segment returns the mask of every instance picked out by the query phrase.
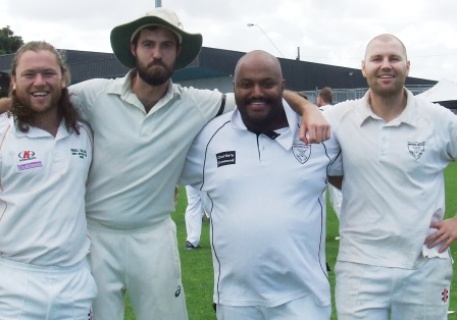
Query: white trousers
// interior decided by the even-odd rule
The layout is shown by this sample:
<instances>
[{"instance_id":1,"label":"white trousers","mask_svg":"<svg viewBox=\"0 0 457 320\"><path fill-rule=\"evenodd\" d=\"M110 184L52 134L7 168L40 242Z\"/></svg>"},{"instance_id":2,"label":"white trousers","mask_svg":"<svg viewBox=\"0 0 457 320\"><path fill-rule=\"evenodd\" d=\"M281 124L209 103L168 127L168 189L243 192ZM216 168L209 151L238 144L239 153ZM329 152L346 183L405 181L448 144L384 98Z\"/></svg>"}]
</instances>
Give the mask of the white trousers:
<instances>
[{"instance_id":1,"label":"white trousers","mask_svg":"<svg viewBox=\"0 0 457 320\"><path fill-rule=\"evenodd\" d=\"M89 231L92 241L92 247L89 259L94 277L99 289L99 294L93 305L94 320L124 320L124 292L128 294L137 320L149 320L153 319L168 320L188 320L181 274L181 269L176 234L176 224L169 218L155 225L133 230L118 230L89 224Z\"/></svg>"},{"instance_id":2,"label":"white trousers","mask_svg":"<svg viewBox=\"0 0 457 320\"><path fill-rule=\"evenodd\" d=\"M333 209L335 213L338 218L339 219L341 211L342 201L343 200L342 191L335 187L329 183L327 188L329 195L329 199Z\"/></svg>"},{"instance_id":3,"label":"white trousers","mask_svg":"<svg viewBox=\"0 0 457 320\"><path fill-rule=\"evenodd\" d=\"M92 320L91 306L97 293L97 288L89 268L88 262L85 260L74 266L70 267L36 266L12 261L0 258L0 320Z\"/></svg>"},{"instance_id":4,"label":"white trousers","mask_svg":"<svg viewBox=\"0 0 457 320\"><path fill-rule=\"evenodd\" d=\"M335 268L336 282L335 294L338 320L368 319L373 320L446 320L449 303L451 281L453 272L451 259L431 258L433 259L425 259L425 263L417 269L412 270L406 269L379 267L338 261Z\"/></svg>"},{"instance_id":5,"label":"white trousers","mask_svg":"<svg viewBox=\"0 0 457 320\"><path fill-rule=\"evenodd\" d=\"M331 313L331 306L329 305L325 306L317 305L313 296L310 294L302 298L294 300L279 306L270 308L253 306L245 307L237 307L221 305L217 305L217 320L238 320L242 319L257 320L303 320L307 319L312 320L326 320L330 319Z\"/></svg>"},{"instance_id":6,"label":"white trousers","mask_svg":"<svg viewBox=\"0 0 457 320\"><path fill-rule=\"evenodd\" d=\"M185 221L187 237L186 240L196 247L199 245L200 241L202 226L202 217L204 213L200 191L190 186L186 186L187 202L188 202L185 214Z\"/></svg>"}]
</instances>

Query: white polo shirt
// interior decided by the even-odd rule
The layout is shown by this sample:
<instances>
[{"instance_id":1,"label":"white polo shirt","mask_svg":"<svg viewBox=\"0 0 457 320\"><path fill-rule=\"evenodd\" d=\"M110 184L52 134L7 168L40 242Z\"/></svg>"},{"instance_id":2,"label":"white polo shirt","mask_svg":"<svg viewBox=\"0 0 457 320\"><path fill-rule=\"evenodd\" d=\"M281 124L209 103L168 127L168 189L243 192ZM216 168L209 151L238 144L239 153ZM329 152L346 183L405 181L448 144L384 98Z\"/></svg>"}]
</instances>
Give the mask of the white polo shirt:
<instances>
[{"instance_id":1,"label":"white polo shirt","mask_svg":"<svg viewBox=\"0 0 457 320\"><path fill-rule=\"evenodd\" d=\"M331 301L325 261L325 215L323 193L326 187L327 170L340 152L335 140L316 145L305 145L299 139L299 118L284 101L289 127L278 130L269 137L263 134L257 135L247 130L237 109L210 122L196 139L190 149L182 179L182 184L190 184L207 193L212 203L211 220L213 262L214 268L214 302L230 306L257 306L274 307L312 293L319 305L328 305Z\"/></svg>"},{"instance_id":2,"label":"white polo shirt","mask_svg":"<svg viewBox=\"0 0 457 320\"><path fill-rule=\"evenodd\" d=\"M116 79L96 79L83 82L70 87L73 103L81 109L84 118L91 126L94 132L94 158L89 177L86 200L87 204L87 215L89 223L116 229L132 229L145 227L169 218L169 214L174 210L174 190L182 170L187 152L194 138L205 124L217 114L220 109L222 96L220 92L183 87L173 84L163 98L146 114L144 107L137 97L131 90L132 70L125 77Z\"/></svg>"},{"instance_id":3,"label":"white polo shirt","mask_svg":"<svg viewBox=\"0 0 457 320\"><path fill-rule=\"evenodd\" d=\"M442 220L445 212L443 169L457 157L457 116L445 108L429 103L413 96L411 92L407 91L407 106L401 115L387 123L371 111L368 99L368 93L360 100L343 102L325 110L324 114L331 124L343 152L344 173L342 210L340 220L340 243L338 260L387 267L394 267L412 269L421 264L423 244L432 221Z\"/></svg>"},{"instance_id":4,"label":"white polo shirt","mask_svg":"<svg viewBox=\"0 0 457 320\"><path fill-rule=\"evenodd\" d=\"M92 138L87 126L80 124L80 134L68 131L63 121L55 137L43 130L32 126L26 134L18 130L14 123L13 117L9 118L4 113L0 118L0 135L1 139L0 154L1 175L0 210L0 257L22 263L46 266L71 266L83 260L89 251L90 241L88 237L84 198L86 182L92 158Z\"/></svg>"}]
</instances>

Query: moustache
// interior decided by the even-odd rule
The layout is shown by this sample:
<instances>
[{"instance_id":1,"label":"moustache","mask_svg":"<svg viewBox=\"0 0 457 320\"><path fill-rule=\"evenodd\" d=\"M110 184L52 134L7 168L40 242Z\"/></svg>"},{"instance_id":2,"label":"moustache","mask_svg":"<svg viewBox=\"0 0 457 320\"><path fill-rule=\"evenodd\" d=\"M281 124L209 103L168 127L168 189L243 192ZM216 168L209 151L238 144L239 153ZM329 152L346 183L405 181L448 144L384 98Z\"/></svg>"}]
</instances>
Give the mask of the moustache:
<instances>
[{"instance_id":1,"label":"moustache","mask_svg":"<svg viewBox=\"0 0 457 320\"><path fill-rule=\"evenodd\" d=\"M246 104L257 103L264 103L266 104L270 102L270 99L264 98L250 98L246 100Z\"/></svg>"},{"instance_id":2,"label":"moustache","mask_svg":"<svg viewBox=\"0 0 457 320\"><path fill-rule=\"evenodd\" d=\"M154 61L153 61L147 65L147 68L154 66L161 66L165 68L167 68L167 66L161 61L156 60Z\"/></svg>"}]
</instances>

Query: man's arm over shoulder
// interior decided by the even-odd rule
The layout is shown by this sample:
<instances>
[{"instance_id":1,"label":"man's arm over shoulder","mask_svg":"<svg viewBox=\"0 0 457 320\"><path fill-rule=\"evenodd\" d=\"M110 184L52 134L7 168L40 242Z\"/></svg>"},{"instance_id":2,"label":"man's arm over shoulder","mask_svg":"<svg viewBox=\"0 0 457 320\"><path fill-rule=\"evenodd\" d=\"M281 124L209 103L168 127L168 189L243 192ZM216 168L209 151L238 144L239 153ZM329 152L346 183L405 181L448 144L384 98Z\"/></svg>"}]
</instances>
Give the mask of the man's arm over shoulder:
<instances>
[{"instance_id":1,"label":"man's arm over shoulder","mask_svg":"<svg viewBox=\"0 0 457 320\"><path fill-rule=\"evenodd\" d=\"M203 115L207 122L214 118L230 111L234 110L236 106L233 93L224 94L216 89L212 90L204 89L198 89L191 87L182 87L177 85L178 90L180 90L183 99L189 99L199 110L202 115Z\"/></svg>"},{"instance_id":2,"label":"man's arm over shoulder","mask_svg":"<svg viewBox=\"0 0 457 320\"><path fill-rule=\"evenodd\" d=\"M317 107L306 99L301 96L296 92L285 90L283 96L287 102L294 110L296 112L302 116L302 122L300 126L300 139L307 144L310 143L319 143L329 139L330 137L330 126Z\"/></svg>"},{"instance_id":3,"label":"man's arm over shoulder","mask_svg":"<svg viewBox=\"0 0 457 320\"><path fill-rule=\"evenodd\" d=\"M10 108L12 100L12 99L8 97L6 98L0 98L0 114L4 113Z\"/></svg>"}]
</instances>

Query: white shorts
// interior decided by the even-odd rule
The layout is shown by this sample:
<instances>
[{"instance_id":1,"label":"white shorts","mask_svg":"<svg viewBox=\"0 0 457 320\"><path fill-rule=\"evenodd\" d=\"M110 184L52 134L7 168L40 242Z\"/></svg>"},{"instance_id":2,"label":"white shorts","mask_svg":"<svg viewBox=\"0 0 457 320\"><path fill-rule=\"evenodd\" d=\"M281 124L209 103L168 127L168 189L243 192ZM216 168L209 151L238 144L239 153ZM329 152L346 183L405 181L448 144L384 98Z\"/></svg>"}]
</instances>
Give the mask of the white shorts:
<instances>
[{"instance_id":1,"label":"white shorts","mask_svg":"<svg viewBox=\"0 0 457 320\"><path fill-rule=\"evenodd\" d=\"M86 260L74 266L68 268L35 266L0 258L0 320L68 320L92 320L91 309L93 300L97 294L97 289Z\"/></svg>"},{"instance_id":2,"label":"white shorts","mask_svg":"<svg viewBox=\"0 0 457 320\"><path fill-rule=\"evenodd\" d=\"M301 320L305 319L320 320L326 320L330 319L331 313L331 306L329 305L325 306L317 305L313 296L310 294L302 298L294 300L276 307L266 308L268 307L255 307L257 306L242 307L218 305L216 310L218 320L238 320L242 319L257 320Z\"/></svg>"},{"instance_id":3,"label":"white shorts","mask_svg":"<svg viewBox=\"0 0 457 320\"><path fill-rule=\"evenodd\" d=\"M425 259L425 263L417 269L412 270L406 269L379 267L347 262L337 262L335 267L336 283L335 294L337 311L339 320L367 319L374 320L402 320L406 319L441 320L447 319L447 312L449 304L450 286L453 272L451 259L432 258L434 259Z\"/></svg>"},{"instance_id":4,"label":"white shorts","mask_svg":"<svg viewBox=\"0 0 457 320\"><path fill-rule=\"evenodd\" d=\"M124 292L128 294L137 320L163 319L184 320L188 319L184 293L181 278L181 272L175 225L171 218L152 226L131 230L121 230L95 226L89 223L89 228L92 244L89 260L93 274L99 290L99 294L93 305L94 320L124 320Z\"/></svg>"}]
</instances>

